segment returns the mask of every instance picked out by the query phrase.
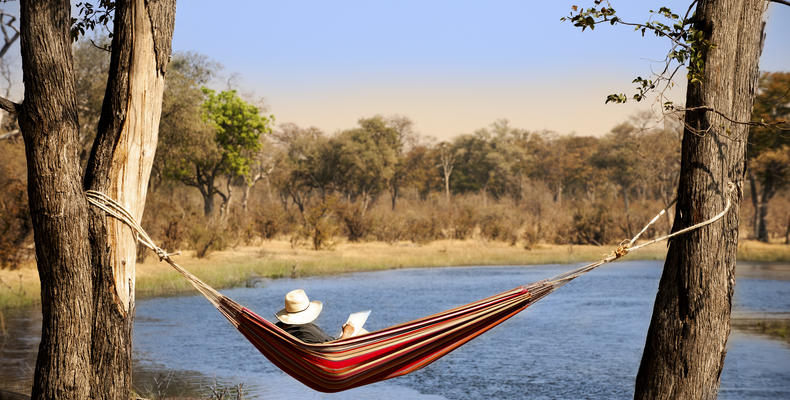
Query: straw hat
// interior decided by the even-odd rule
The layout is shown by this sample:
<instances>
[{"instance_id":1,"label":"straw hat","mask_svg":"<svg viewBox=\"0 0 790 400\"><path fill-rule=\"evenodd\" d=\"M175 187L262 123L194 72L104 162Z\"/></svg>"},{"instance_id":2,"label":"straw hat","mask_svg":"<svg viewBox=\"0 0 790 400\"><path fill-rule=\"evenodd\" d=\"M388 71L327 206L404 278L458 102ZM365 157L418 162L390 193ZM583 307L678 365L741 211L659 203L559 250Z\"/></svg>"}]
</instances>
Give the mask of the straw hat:
<instances>
[{"instance_id":1,"label":"straw hat","mask_svg":"<svg viewBox=\"0 0 790 400\"><path fill-rule=\"evenodd\" d=\"M285 308L279 311L275 314L277 319L286 324L306 324L315 320L322 310L322 302L315 300L311 302L303 289L296 289L287 293L285 297Z\"/></svg>"}]
</instances>

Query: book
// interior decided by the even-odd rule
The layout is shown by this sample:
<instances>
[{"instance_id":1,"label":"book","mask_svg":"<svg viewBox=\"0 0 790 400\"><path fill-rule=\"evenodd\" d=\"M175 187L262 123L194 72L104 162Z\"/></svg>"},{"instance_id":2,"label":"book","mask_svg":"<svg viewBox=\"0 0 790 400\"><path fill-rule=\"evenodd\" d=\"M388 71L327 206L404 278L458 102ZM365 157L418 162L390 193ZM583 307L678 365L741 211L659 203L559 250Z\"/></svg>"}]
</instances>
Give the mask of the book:
<instances>
[{"instance_id":1,"label":"book","mask_svg":"<svg viewBox=\"0 0 790 400\"><path fill-rule=\"evenodd\" d=\"M351 325L355 329L351 336L356 336L367 332L363 327L371 312L371 309L366 311L358 312L350 314L345 324Z\"/></svg>"}]
</instances>

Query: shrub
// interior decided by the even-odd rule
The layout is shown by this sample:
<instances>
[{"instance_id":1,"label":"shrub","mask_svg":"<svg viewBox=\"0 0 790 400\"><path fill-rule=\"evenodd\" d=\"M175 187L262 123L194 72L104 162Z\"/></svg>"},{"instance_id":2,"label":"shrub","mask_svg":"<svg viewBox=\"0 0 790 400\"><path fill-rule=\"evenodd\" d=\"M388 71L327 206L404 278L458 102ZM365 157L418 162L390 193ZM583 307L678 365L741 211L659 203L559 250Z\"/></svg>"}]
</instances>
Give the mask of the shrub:
<instances>
[{"instance_id":1,"label":"shrub","mask_svg":"<svg viewBox=\"0 0 790 400\"><path fill-rule=\"evenodd\" d=\"M596 203L589 207L576 209L573 215L572 221L567 232L567 236L573 244L586 244L603 245L615 241L617 237L614 227L614 219L609 210L609 206L601 203Z\"/></svg>"},{"instance_id":2,"label":"shrub","mask_svg":"<svg viewBox=\"0 0 790 400\"><path fill-rule=\"evenodd\" d=\"M466 204L458 207L454 210L452 217L452 234L453 238L463 240L471 237L477 224L477 213L474 207L471 205Z\"/></svg>"},{"instance_id":3,"label":"shrub","mask_svg":"<svg viewBox=\"0 0 790 400\"><path fill-rule=\"evenodd\" d=\"M508 242L514 246L518 238L518 231L522 223L521 218L517 215L510 215L504 210L494 210L480 217L480 233L482 237L491 240L499 240Z\"/></svg>"},{"instance_id":4,"label":"shrub","mask_svg":"<svg viewBox=\"0 0 790 400\"><path fill-rule=\"evenodd\" d=\"M0 202L0 268L16 268L22 260L28 257L30 253L28 246L32 235L32 222L29 215L25 184L20 180L15 179L5 182L5 187Z\"/></svg>"}]
</instances>

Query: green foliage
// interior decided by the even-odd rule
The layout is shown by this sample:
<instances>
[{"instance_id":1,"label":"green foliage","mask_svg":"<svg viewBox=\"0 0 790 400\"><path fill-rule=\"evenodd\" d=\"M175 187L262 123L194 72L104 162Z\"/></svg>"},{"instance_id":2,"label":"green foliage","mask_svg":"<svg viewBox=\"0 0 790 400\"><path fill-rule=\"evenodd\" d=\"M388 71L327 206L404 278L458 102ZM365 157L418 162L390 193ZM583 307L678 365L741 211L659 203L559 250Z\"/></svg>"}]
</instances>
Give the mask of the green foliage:
<instances>
[{"instance_id":1,"label":"green foliage","mask_svg":"<svg viewBox=\"0 0 790 400\"><path fill-rule=\"evenodd\" d=\"M85 1L76 3L75 6L77 10L77 18L71 18L71 25L70 34L73 41L76 41L88 31L94 30L97 25L106 29L109 37L112 38L112 33L109 27L111 24L115 9L115 1L111 0L100 0L95 5L91 2Z\"/></svg>"},{"instance_id":2,"label":"green foliage","mask_svg":"<svg viewBox=\"0 0 790 400\"><path fill-rule=\"evenodd\" d=\"M666 55L666 66L663 72L654 79L635 78L632 82L636 84L636 93L629 97L638 102L644 99L647 94L659 86L668 87L672 85L671 79L680 67L686 66L689 84L701 84L705 65L705 55L712 45L703 31L694 26L690 17L691 7L683 17L675 13L667 7L662 7L657 10L649 10L650 16L646 22L642 23L627 22L618 17L616 11L607 0L594 0L594 7L585 8L574 5L568 17L561 17L561 21L568 21L583 31L587 28L594 29L597 24L621 25L632 27L643 36L647 33L652 33L657 37L666 38L671 42L671 48ZM622 92L606 96L605 103L625 103L630 98ZM672 102L666 102L665 107L672 109Z\"/></svg>"},{"instance_id":3,"label":"green foliage","mask_svg":"<svg viewBox=\"0 0 790 400\"><path fill-rule=\"evenodd\" d=\"M329 141L329 157L334 157L337 163L334 170L336 187L352 200L359 198L363 201L368 201L382 192L393 178L398 160L398 152L401 145L398 133L393 127L389 126L381 116L359 120L359 128L344 131Z\"/></svg>"},{"instance_id":4,"label":"green foliage","mask_svg":"<svg viewBox=\"0 0 790 400\"><path fill-rule=\"evenodd\" d=\"M261 149L261 136L271 132L271 117L261 116L259 108L240 98L235 90L230 90L219 92L203 87L201 89L205 97L202 107L203 112L202 116L214 131L214 141L220 150L222 171L232 177L248 177L255 153Z\"/></svg>"},{"instance_id":5,"label":"green foliage","mask_svg":"<svg viewBox=\"0 0 790 400\"><path fill-rule=\"evenodd\" d=\"M762 125L753 126L750 130L747 152L748 159L753 159L766 150L775 149L784 145L790 145L790 72L766 72L761 75L753 109L751 120Z\"/></svg>"}]
</instances>

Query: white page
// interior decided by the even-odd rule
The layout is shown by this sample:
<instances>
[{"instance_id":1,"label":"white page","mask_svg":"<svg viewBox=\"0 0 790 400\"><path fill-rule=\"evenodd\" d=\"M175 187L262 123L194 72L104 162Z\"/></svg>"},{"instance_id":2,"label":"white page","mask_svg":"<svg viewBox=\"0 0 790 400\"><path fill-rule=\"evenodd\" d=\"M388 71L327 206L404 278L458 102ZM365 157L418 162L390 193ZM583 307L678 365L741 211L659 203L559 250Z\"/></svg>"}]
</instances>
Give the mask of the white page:
<instances>
[{"instance_id":1,"label":"white page","mask_svg":"<svg viewBox=\"0 0 790 400\"><path fill-rule=\"evenodd\" d=\"M360 334L367 319L371 312L371 310L366 311L358 312L350 314L345 324L350 324L354 329L352 336L356 336L356 335Z\"/></svg>"}]
</instances>

